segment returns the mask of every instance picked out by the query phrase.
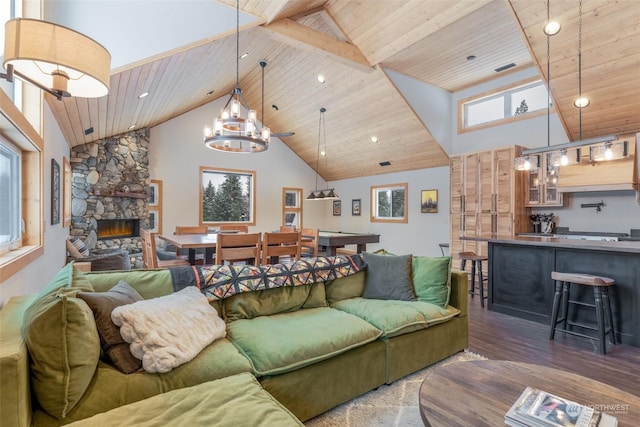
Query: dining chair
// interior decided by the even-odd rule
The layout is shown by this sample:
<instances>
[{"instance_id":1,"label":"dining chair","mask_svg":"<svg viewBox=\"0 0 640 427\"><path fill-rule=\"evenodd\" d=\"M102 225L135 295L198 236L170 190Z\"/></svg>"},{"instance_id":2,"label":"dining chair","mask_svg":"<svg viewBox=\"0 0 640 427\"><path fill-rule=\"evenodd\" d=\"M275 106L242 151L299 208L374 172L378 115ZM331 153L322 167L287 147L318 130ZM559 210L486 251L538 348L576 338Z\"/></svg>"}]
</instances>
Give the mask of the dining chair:
<instances>
[{"instance_id":1,"label":"dining chair","mask_svg":"<svg viewBox=\"0 0 640 427\"><path fill-rule=\"evenodd\" d=\"M318 255L319 228L301 228L301 257L317 257Z\"/></svg>"},{"instance_id":2,"label":"dining chair","mask_svg":"<svg viewBox=\"0 0 640 427\"><path fill-rule=\"evenodd\" d=\"M142 251L144 267L147 268L165 268L179 266L189 266L190 264L186 259L180 258L169 260L159 260L157 255L156 242L156 237L157 233L153 233L148 230L142 229L140 231L140 235L142 243Z\"/></svg>"},{"instance_id":3,"label":"dining chair","mask_svg":"<svg viewBox=\"0 0 640 427\"><path fill-rule=\"evenodd\" d=\"M203 225L201 226L176 226L174 233L175 235L194 234L208 234L208 225ZM188 249L187 251L194 251L196 264L204 264L206 259L208 258L205 249ZM184 249L176 248L176 256L183 256L187 254Z\"/></svg>"},{"instance_id":4,"label":"dining chair","mask_svg":"<svg viewBox=\"0 0 640 427\"><path fill-rule=\"evenodd\" d=\"M220 224L219 226L219 230L224 231L229 231L233 230L241 232L248 233L248 225L244 224Z\"/></svg>"},{"instance_id":5,"label":"dining chair","mask_svg":"<svg viewBox=\"0 0 640 427\"><path fill-rule=\"evenodd\" d=\"M279 231L284 233L289 232L294 232L299 231L295 228L297 227L287 226L280 226Z\"/></svg>"},{"instance_id":6,"label":"dining chair","mask_svg":"<svg viewBox=\"0 0 640 427\"><path fill-rule=\"evenodd\" d=\"M226 262L232 264L238 262L243 262L255 265L260 261L261 233L248 233L230 234L220 233L217 236L215 259L215 265L222 265Z\"/></svg>"},{"instance_id":7,"label":"dining chair","mask_svg":"<svg viewBox=\"0 0 640 427\"><path fill-rule=\"evenodd\" d=\"M175 229L175 234L177 235L190 234L207 234L208 232L208 226L204 225L202 226L176 226Z\"/></svg>"},{"instance_id":8,"label":"dining chair","mask_svg":"<svg viewBox=\"0 0 640 427\"><path fill-rule=\"evenodd\" d=\"M262 247L262 265L279 263L281 257L288 257L287 261L292 262L300 259L301 247L301 232L263 232Z\"/></svg>"}]
</instances>

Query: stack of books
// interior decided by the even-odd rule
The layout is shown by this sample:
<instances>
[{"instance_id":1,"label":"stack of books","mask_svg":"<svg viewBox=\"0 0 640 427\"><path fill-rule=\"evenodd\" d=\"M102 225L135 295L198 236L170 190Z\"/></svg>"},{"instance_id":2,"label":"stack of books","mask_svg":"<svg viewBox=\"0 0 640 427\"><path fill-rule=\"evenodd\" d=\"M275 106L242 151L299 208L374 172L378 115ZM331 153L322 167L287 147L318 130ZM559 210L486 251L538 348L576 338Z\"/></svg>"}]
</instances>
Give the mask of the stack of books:
<instances>
[{"instance_id":1,"label":"stack of books","mask_svg":"<svg viewBox=\"0 0 640 427\"><path fill-rule=\"evenodd\" d=\"M527 387L505 415L505 424L514 427L617 427L617 418L608 414L595 410L591 407L583 405L531 387Z\"/></svg>"}]
</instances>

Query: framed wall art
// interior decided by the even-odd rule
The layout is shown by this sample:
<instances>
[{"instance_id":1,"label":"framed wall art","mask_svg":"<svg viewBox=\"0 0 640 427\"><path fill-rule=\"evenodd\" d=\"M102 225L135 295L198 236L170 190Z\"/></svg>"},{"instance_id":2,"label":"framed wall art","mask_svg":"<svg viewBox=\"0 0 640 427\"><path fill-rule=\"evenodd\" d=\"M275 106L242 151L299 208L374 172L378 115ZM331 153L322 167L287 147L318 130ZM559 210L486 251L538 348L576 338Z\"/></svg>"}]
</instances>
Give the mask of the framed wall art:
<instances>
[{"instance_id":1,"label":"framed wall art","mask_svg":"<svg viewBox=\"0 0 640 427\"><path fill-rule=\"evenodd\" d=\"M72 172L69 160L65 157L63 157L63 184L62 188L63 200L63 207L62 211L63 215L63 226L67 227L71 225L71 221L72 213L71 215L72 192Z\"/></svg>"},{"instance_id":2,"label":"framed wall art","mask_svg":"<svg viewBox=\"0 0 640 427\"><path fill-rule=\"evenodd\" d=\"M162 198L162 180L151 180L149 187L149 194L148 203L149 207L161 206Z\"/></svg>"},{"instance_id":3,"label":"framed wall art","mask_svg":"<svg viewBox=\"0 0 640 427\"><path fill-rule=\"evenodd\" d=\"M53 158L51 161L51 225L60 224L60 195L61 177L60 166L58 162Z\"/></svg>"},{"instance_id":4,"label":"framed wall art","mask_svg":"<svg viewBox=\"0 0 640 427\"><path fill-rule=\"evenodd\" d=\"M341 216L341 200L334 200L333 203L333 216Z\"/></svg>"},{"instance_id":5,"label":"framed wall art","mask_svg":"<svg viewBox=\"0 0 640 427\"><path fill-rule=\"evenodd\" d=\"M361 214L361 199L352 199L352 216L360 216Z\"/></svg>"},{"instance_id":6,"label":"framed wall art","mask_svg":"<svg viewBox=\"0 0 640 427\"><path fill-rule=\"evenodd\" d=\"M434 190L421 190L421 213L438 213L438 190L432 189Z\"/></svg>"},{"instance_id":7,"label":"framed wall art","mask_svg":"<svg viewBox=\"0 0 640 427\"><path fill-rule=\"evenodd\" d=\"M153 233L157 233L161 234L162 233L161 224L161 211L157 209L149 209L149 226L148 230Z\"/></svg>"}]
</instances>

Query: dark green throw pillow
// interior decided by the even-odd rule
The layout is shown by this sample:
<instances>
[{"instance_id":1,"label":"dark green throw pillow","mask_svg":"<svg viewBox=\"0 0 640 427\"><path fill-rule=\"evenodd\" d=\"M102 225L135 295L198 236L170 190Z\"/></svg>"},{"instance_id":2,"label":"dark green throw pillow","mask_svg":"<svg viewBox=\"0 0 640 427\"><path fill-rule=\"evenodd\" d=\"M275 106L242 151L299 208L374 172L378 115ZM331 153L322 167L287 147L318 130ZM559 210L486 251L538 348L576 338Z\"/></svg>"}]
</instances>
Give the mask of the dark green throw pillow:
<instances>
[{"instance_id":1,"label":"dark green throw pillow","mask_svg":"<svg viewBox=\"0 0 640 427\"><path fill-rule=\"evenodd\" d=\"M451 257L429 257L415 256L412 261L412 276L415 293L419 301L429 302L444 308L446 307L449 301L451 284Z\"/></svg>"},{"instance_id":2,"label":"dark green throw pillow","mask_svg":"<svg viewBox=\"0 0 640 427\"><path fill-rule=\"evenodd\" d=\"M96 323L102 349L117 369L126 374L136 372L142 368L142 361L131 354L130 348L130 344L123 339L120 333L120 328L113 323L111 319L111 313L116 307L144 300L137 291L124 281L120 280L117 285L106 292L81 292L77 294L77 297L85 301L91 309L95 318Z\"/></svg>"},{"instance_id":3,"label":"dark green throw pillow","mask_svg":"<svg viewBox=\"0 0 640 427\"><path fill-rule=\"evenodd\" d=\"M413 288L411 269L412 255L407 255L393 256L377 255L363 251L362 256L367 266L364 292L362 297L372 299L384 299L410 301L415 301L416 299Z\"/></svg>"}]
</instances>

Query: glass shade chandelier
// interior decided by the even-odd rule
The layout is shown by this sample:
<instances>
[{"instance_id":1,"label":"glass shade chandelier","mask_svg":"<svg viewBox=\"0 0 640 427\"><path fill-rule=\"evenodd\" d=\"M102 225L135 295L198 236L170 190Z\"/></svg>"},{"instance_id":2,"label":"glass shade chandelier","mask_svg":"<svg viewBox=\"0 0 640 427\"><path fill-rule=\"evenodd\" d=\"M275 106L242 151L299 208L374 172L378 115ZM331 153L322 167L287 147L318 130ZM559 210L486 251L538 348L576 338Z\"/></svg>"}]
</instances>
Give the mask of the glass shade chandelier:
<instances>
[{"instance_id":1,"label":"glass shade chandelier","mask_svg":"<svg viewBox=\"0 0 640 427\"><path fill-rule=\"evenodd\" d=\"M333 188L330 188L319 190L318 185L320 149L321 141L324 140L324 149L325 161L326 159L326 135L324 117L326 110L323 106L320 110L320 114L318 132L317 157L316 160L316 173L315 190L311 191L305 200L336 200L340 198L335 192Z\"/></svg>"},{"instance_id":2,"label":"glass shade chandelier","mask_svg":"<svg viewBox=\"0 0 640 427\"><path fill-rule=\"evenodd\" d=\"M64 97L84 97L89 98L106 96L109 92L111 55L103 46L87 36L68 28L48 22L34 19L18 18L7 21L5 25L4 66L7 71L0 76L10 82L17 77L39 88L60 100Z\"/></svg>"},{"instance_id":3,"label":"glass shade chandelier","mask_svg":"<svg viewBox=\"0 0 640 427\"><path fill-rule=\"evenodd\" d=\"M240 57L239 46L239 1L236 1L236 84L227 102L220 112L218 117L213 121L213 126L205 125L203 130L205 146L215 150L234 153L254 153L266 151L270 143L271 133L269 128L264 125L263 121L258 122L256 110L249 108L239 85L239 61ZM264 69L267 63L264 59L259 63L262 68L262 98L264 101ZM261 112L264 119L264 105Z\"/></svg>"}]
</instances>

